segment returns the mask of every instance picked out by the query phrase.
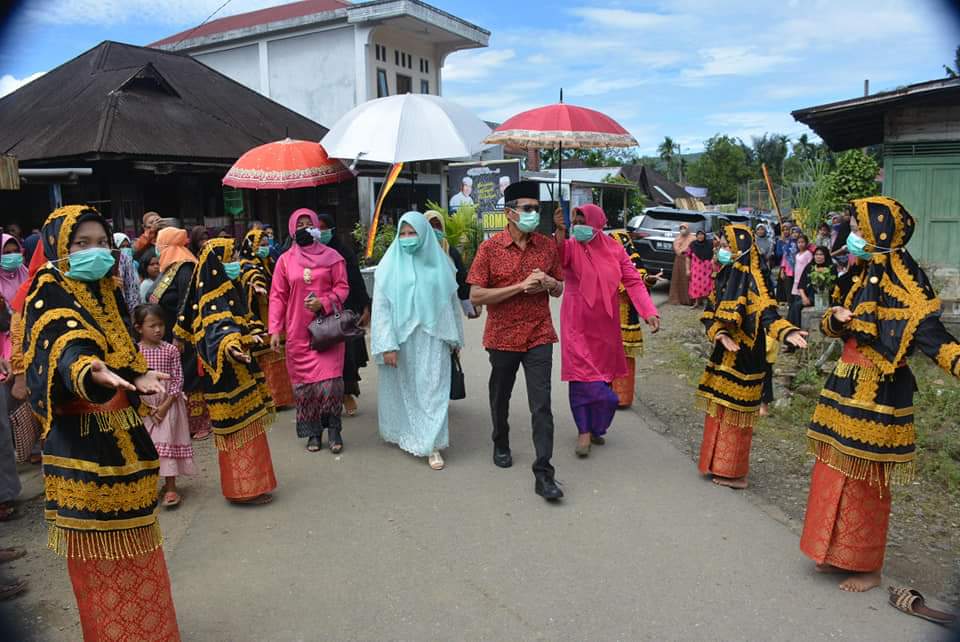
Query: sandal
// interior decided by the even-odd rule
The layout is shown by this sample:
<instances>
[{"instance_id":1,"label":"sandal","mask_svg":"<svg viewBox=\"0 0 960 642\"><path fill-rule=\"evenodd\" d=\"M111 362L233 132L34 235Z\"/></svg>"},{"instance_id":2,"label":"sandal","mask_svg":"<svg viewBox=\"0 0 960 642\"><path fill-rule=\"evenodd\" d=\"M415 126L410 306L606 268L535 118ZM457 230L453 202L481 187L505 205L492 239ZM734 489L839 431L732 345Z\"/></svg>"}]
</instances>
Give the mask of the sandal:
<instances>
[{"instance_id":1,"label":"sandal","mask_svg":"<svg viewBox=\"0 0 960 642\"><path fill-rule=\"evenodd\" d=\"M931 622L945 626L949 626L956 622L956 615L935 610L926 606L924 597L913 588L888 586L889 603L895 608L905 613L916 616Z\"/></svg>"},{"instance_id":2,"label":"sandal","mask_svg":"<svg viewBox=\"0 0 960 642\"><path fill-rule=\"evenodd\" d=\"M441 470L445 467L445 463L439 451L434 451L428 458L428 463L432 470Z\"/></svg>"},{"instance_id":3,"label":"sandal","mask_svg":"<svg viewBox=\"0 0 960 642\"><path fill-rule=\"evenodd\" d=\"M578 457L583 458L588 457L591 449L591 445L589 443L583 446L578 444L575 449L575 453Z\"/></svg>"},{"instance_id":4,"label":"sandal","mask_svg":"<svg viewBox=\"0 0 960 642\"><path fill-rule=\"evenodd\" d=\"M6 600L16 596L26 590L27 586L26 580L18 580L11 584L0 586L0 600Z\"/></svg>"},{"instance_id":5,"label":"sandal","mask_svg":"<svg viewBox=\"0 0 960 642\"><path fill-rule=\"evenodd\" d=\"M321 448L321 438L318 436L311 436L308 440L306 448L307 452L318 452Z\"/></svg>"},{"instance_id":6,"label":"sandal","mask_svg":"<svg viewBox=\"0 0 960 642\"><path fill-rule=\"evenodd\" d=\"M0 551L0 562L9 562L25 556L27 552L25 549L19 548L2 548Z\"/></svg>"},{"instance_id":7,"label":"sandal","mask_svg":"<svg viewBox=\"0 0 960 642\"><path fill-rule=\"evenodd\" d=\"M591 433L591 443L597 445L605 445L605 437L601 436L593 435Z\"/></svg>"},{"instance_id":8,"label":"sandal","mask_svg":"<svg viewBox=\"0 0 960 642\"><path fill-rule=\"evenodd\" d=\"M210 431L201 431L191 436L192 440L197 441L202 441L206 440L211 436L212 432Z\"/></svg>"},{"instance_id":9,"label":"sandal","mask_svg":"<svg viewBox=\"0 0 960 642\"><path fill-rule=\"evenodd\" d=\"M329 438L329 448L332 454L338 454L342 452L344 446L341 434L341 430L338 428L334 429L332 428L328 430Z\"/></svg>"},{"instance_id":10,"label":"sandal","mask_svg":"<svg viewBox=\"0 0 960 642\"><path fill-rule=\"evenodd\" d=\"M162 502L162 506L167 508L171 508L176 506L180 504L181 498L177 492L173 491L165 492Z\"/></svg>"},{"instance_id":11,"label":"sandal","mask_svg":"<svg viewBox=\"0 0 960 642\"><path fill-rule=\"evenodd\" d=\"M358 405L355 398L351 395L345 395L343 401L343 406L344 414L348 417L353 417L357 415L358 411Z\"/></svg>"}]
</instances>

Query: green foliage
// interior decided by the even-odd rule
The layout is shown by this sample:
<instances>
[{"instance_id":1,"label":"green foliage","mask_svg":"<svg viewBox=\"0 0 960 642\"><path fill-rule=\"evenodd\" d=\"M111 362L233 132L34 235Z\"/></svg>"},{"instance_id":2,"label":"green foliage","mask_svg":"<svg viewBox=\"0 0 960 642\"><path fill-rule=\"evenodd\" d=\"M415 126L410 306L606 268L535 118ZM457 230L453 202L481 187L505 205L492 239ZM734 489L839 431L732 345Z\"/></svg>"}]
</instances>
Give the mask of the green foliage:
<instances>
[{"instance_id":1,"label":"green foliage","mask_svg":"<svg viewBox=\"0 0 960 642\"><path fill-rule=\"evenodd\" d=\"M374 243L373 252L371 256L363 259L364 264L369 266L376 265L382 258L396 237L396 228L391 225L378 225L377 232ZM361 250L361 255L365 257L368 236L367 229L358 222L353 229L352 236L356 244Z\"/></svg>"},{"instance_id":2,"label":"green foliage","mask_svg":"<svg viewBox=\"0 0 960 642\"><path fill-rule=\"evenodd\" d=\"M625 214L625 223L632 217L641 215L644 209L647 205L645 197L639 189L634 189L629 192L627 203L627 210ZM637 184L623 176L617 175L618 176L609 175L605 177L603 182L612 184L625 185L630 185L636 188Z\"/></svg>"},{"instance_id":3,"label":"green foliage","mask_svg":"<svg viewBox=\"0 0 960 642\"><path fill-rule=\"evenodd\" d=\"M461 205L454 214L450 215L438 203L427 200L425 208L445 214L444 224L446 240L451 247L455 247L460 251L465 267L469 267L483 238L483 230L477 215L476 205Z\"/></svg>"},{"instance_id":4,"label":"green foliage","mask_svg":"<svg viewBox=\"0 0 960 642\"><path fill-rule=\"evenodd\" d=\"M778 182L783 175L785 159L787 158L789 137L777 133L770 134L766 133L760 137L752 137L752 154L756 167L756 175L762 175L761 165L766 164L770 176L772 181Z\"/></svg>"},{"instance_id":5,"label":"green foliage","mask_svg":"<svg viewBox=\"0 0 960 642\"><path fill-rule=\"evenodd\" d=\"M955 51L954 66L952 68L947 65L942 65L946 73L948 78L957 78L960 73L960 47L959 45Z\"/></svg>"},{"instance_id":6,"label":"green foliage","mask_svg":"<svg viewBox=\"0 0 960 642\"><path fill-rule=\"evenodd\" d=\"M850 200L875 195L879 192L879 184L875 181L879 171L879 165L875 160L861 150L853 149L845 152L838 158L836 166L827 179L827 197L832 208L841 210Z\"/></svg>"},{"instance_id":7,"label":"green foliage","mask_svg":"<svg viewBox=\"0 0 960 642\"><path fill-rule=\"evenodd\" d=\"M829 292L836 281L836 277L830 269L821 268L811 270L809 277L811 283L815 289L821 292Z\"/></svg>"},{"instance_id":8,"label":"green foliage","mask_svg":"<svg viewBox=\"0 0 960 642\"><path fill-rule=\"evenodd\" d=\"M824 221L827 214L831 209L833 200L830 190L830 179L831 173L829 163L825 155L821 154L802 161L802 172L798 181L794 184L792 198L793 206L792 215L809 237L815 235L817 227Z\"/></svg>"},{"instance_id":9,"label":"green foliage","mask_svg":"<svg viewBox=\"0 0 960 642\"><path fill-rule=\"evenodd\" d=\"M740 142L729 136L717 134L706 142L703 154L689 166L688 179L691 184L708 188L712 201L718 203L729 203L737 200L738 186L753 175L748 156Z\"/></svg>"}]
</instances>

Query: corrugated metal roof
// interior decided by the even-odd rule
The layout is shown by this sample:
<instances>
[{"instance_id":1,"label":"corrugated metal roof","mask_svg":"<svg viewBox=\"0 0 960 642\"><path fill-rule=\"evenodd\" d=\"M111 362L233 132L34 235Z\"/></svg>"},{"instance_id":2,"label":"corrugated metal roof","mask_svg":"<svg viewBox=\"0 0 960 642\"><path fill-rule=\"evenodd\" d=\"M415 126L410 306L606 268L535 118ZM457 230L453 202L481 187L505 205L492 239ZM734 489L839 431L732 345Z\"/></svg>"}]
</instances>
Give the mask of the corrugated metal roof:
<instances>
[{"instance_id":1,"label":"corrugated metal roof","mask_svg":"<svg viewBox=\"0 0 960 642\"><path fill-rule=\"evenodd\" d=\"M22 161L62 159L94 159L111 157L233 161L251 147L286 137L320 141L327 129L223 75L186 55L106 41L64 64L0 100L0 153L12 154Z\"/></svg>"}]
</instances>

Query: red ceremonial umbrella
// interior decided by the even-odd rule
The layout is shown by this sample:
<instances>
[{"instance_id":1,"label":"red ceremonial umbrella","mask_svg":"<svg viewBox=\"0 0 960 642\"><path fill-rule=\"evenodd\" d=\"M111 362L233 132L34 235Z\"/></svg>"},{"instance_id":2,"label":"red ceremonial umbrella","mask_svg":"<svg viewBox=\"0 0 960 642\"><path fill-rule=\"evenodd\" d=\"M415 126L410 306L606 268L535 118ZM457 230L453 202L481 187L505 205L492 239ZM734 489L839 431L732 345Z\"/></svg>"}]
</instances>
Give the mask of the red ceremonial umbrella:
<instances>
[{"instance_id":1,"label":"red ceremonial umbrella","mask_svg":"<svg viewBox=\"0 0 960 642\"><path fill-rule=\"evenodd\" d=\"M319 143L288 138L256 147L242 155L223 178L222 183L236 188L259 189L289 189L311 187L342 182L353 177L354 173L339 161L329 158L325 150Z\"/></svg>"},{"instance_id":2,"label":"red ceremonial umbrella","mask_svg":"<svg viewBox=\"0 0 960 642\"><path fill-rule=\"evenodd\" d=\"M564 148L603 148L636 146L637 142L626 130L613 119L598 111L574 105L563 103L563 94L561 90L559 103L526 111L512 117L500 125L484 142L490 144L510 145L528 149L558 148L560 152L558 160L558 203L562 203L561 181L562 177L562 152Z\"/></svg>"}]
</instances>

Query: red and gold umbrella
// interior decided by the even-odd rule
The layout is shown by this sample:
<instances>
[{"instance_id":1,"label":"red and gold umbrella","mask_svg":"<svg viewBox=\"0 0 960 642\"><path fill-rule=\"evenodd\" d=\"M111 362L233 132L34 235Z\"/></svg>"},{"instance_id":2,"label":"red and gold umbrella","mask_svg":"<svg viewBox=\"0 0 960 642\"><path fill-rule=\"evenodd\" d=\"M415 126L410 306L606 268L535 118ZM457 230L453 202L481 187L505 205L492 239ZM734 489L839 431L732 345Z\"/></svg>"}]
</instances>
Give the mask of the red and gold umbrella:
<instances>
[{"instance_id":1,"label":"red and gold umbrella","mask_svg":"<svg viewBox=\"0 0 960 642\"><path fill-rule=\"evenodd\" d=\"M287 138L282 140L255 147L241 156L223 178L222 184L237 188L276 190L312 187L342 182L353 177L353 172L338 160L329 158L324 148L319 143Z\"/></svg>"}]
</instances>

